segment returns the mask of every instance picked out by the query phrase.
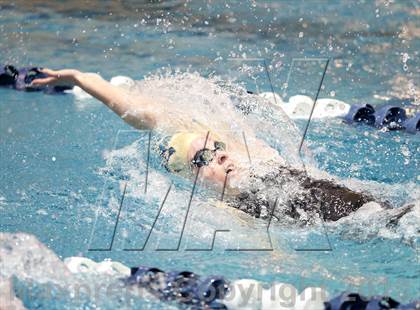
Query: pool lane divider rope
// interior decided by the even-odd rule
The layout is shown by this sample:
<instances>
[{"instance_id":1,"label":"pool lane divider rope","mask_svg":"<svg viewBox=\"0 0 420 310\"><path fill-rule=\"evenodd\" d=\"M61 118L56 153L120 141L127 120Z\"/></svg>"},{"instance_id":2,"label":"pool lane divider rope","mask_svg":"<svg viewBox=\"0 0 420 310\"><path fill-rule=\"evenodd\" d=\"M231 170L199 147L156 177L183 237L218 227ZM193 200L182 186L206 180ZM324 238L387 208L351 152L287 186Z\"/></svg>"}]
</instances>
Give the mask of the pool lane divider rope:
<instances>
[{"instance_id":1,"label":"pool lane divider rope","mask_svg":"<svg viewBox=\"0 0 420 310\"><path fill-rule=\"evenodd\" d=\"M378 106L377 110L371 104L356 104L351 106L347 114L342 117L347 124L362 123L381 129L390 130L403 130L414 135L420 131L420 109L416 106L403 107L392 103ZM0 87L11 88L20 91L34 92L38 91L42 91L48 94L63 94L69 92L73 92L77 96L76 87L62 86L45 86L35 87L30 84L34 79L46 77L47 76L40 71L41 67L27 67L17 68L11 65L5 65L0 71ZM300 152L311 120L317 105L319 95L328 66L329 61L327 58L320 84L315 99L310 107L310 112L308 121L305 127L301 142L299 148ZM282 106L280 97L271 88L272 96L261 96L267 98L275 104ZM124 77L120 77L111 83L117 85L134 83L131 79ZM286 109L289 104L282 105ZM247 93L253 94L252 90ZM260 95L267 95L267 92ZM84 98L88 98L85 93ZM147 182L145 189L147 192Z\"/></svg>"},{"instance_id":2,"label":"pool lane divider rope","mask_svg":"<svg viewBox=\"0 0 420 310\"><path fill-rule=\"evenodd\" d=\"M288 309L311 310L317 309L336 310L350 309L365 310L383 310L387 309L408 310L420 310L420 299L407 304L402 304L390 297L384 296L378 296L366 297L357 293L344 292L330 299L328 293L323 288L311 287L305 288L300 294L293 285L286 283L275 283L270 289L265 289L260 282L250 279L245 279L229 281L222 276L215 275L203 277L190 271L172 271L166 272L158 268L151 268L144 266L130 268L118 262L108 260L98 263L84 257L70 257L63 260L67 267L73 273L81 273L104 274L117 277L128 287L133 288L145 289L158 299L164 302L175 302L193 309L245 309ZM291 293L295 297L292 305L290 299L285 300ZM286 294L279 294L280 290Z\"/></svg>"},{"instance_id":3,"label":"pool lane divider rope","mask_svg":"<svg viewBox=\"0 0 420 310\"><path fill-rule=\"evenodd\" d=\"M420 130L420 111L416 113L414 108L410 108L404 109L403 107L396 105L389 104L381 106L380 105L376 111L375 107L369 104L358 104L351 106L348 114L344 117L344 121L349 124L356 123L361 123L381 129L396 130L404 130L407 132L414 134ZM410 118L408 117L408 113L415 114Z\"/></svg>"}]
</instances>

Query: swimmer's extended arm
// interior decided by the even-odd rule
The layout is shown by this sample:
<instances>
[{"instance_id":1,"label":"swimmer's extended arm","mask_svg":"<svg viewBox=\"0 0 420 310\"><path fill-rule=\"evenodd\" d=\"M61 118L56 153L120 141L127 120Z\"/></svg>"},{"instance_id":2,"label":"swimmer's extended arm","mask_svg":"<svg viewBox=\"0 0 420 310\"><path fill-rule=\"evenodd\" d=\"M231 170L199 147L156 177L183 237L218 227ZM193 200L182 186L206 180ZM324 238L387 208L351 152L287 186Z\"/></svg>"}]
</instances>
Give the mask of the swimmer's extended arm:
<instances>
[{"instance_id":1,"label":"swimmer's extended arm","mask_svg":"<svg viewBox=\"0 0 420 310\"><path fill-rule=\"evenodd\" d=\"M151 129L155 127L157 123L155 113L153 113L153 101L146 98L136 96L135 100L129 96L128 92L121 88L114 86L97 74L93 73L85 73L72 69L68 69L56 71L48 69L43 69L40 71L48 76L46 78L36 79L32 81L32 85L37 86L51 85L78 86L88 93L96 98L105 104L129 124L138 129Z\"/></svg>"}]
</instances>

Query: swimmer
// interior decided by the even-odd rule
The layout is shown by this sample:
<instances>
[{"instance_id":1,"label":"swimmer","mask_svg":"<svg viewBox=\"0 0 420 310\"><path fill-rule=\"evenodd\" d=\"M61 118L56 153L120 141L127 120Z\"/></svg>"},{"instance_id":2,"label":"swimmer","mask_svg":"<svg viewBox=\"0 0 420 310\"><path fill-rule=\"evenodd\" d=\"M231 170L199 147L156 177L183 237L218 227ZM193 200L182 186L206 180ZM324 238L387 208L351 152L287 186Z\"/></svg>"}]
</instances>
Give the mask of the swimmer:
<instances>
[{"instance_id":1,"label":"swimmer","mask_svg":"<svg viewBox=\"0 0 420 310\"><path fill-rule=\"evenodd\" d=\"M169 137L156 150L162 158L163 164L167 170L193 180L196 175L201 181L226 193L225 204L241 210L255 217L283 219L285 215L298 222L310 223L314 215L320 216L327 221L335 221L352 213L368 202L376 201L374 197L367 193L354 191L329 179L318 179L308 175L305 171L287 165L279 153L264 141L256 138L253 129L246 126L242 128L249 138L250 148L247 150L225 131L215 132L211 131L212 124L204 124L196 121L186 110L174 105L169 105L158 98L153 98L140 94L133 96L126 89L112 85L97 74L85 73L72 69L59 70L41 69L45 77L33 80L31 86L35 87L50 86L77 86L102 102L134 128L153 130L163 133ZM243 159L248 157L247 151L252 153L253 158L260 163L265 163L266 171L262 172L246 165ZM390 207L387 203L380 202L383 207Z\"/></svg>"}]
</instances>

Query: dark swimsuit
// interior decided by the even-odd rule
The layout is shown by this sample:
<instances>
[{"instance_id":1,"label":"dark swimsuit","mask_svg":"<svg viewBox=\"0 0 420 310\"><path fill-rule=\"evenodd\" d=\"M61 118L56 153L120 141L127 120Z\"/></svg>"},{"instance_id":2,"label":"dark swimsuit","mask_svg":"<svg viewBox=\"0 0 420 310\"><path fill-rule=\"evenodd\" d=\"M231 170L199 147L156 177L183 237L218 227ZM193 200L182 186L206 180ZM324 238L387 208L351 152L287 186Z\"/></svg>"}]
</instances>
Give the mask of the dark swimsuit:
<instances>
[{"instance_id":1,"label":"dark swimsuit","mask_svg":"<svg viewBox=\"0 0 420 310\"><path fill-rule=\"evenodd\" d=\"M337 184L329 180L315 179L308 176L305 171L283 166L274 167L268 174L260 175L251 173L249 187L234 198L228 198L226 203L231 206L239 209L257 218L268 218L272 217L280 220L285 215L294 220L306 223L311 222L310 217L315 216L321 217L324 221L335 221L357 210L366 203L377 200L369 194L354 191L342 185ZM293 186L293 193L288 194L282 187L288 182L292 182ZM382 206L387 206L387 203L381 203ZM301 215L306 213L306 217Z\"/></svg>"}]
</instances>

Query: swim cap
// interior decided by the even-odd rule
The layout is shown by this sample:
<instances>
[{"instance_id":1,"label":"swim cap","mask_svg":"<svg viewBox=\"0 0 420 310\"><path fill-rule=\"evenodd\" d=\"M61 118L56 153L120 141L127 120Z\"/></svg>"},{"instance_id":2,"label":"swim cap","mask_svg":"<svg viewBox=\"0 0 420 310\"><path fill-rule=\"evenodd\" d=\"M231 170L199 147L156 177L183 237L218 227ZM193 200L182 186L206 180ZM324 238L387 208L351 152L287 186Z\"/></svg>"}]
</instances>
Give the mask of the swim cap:
<instances>
[{"instance_id":1,"label":"swim cap","mask_svg":"<svg viewBox=\"0 0 420 310\"><path fill-rule=\"evenodd\" d=\"M188 157L188 153L191 143L196 139L203 136L197 133L185 132L181 132L172 136L167 146L168 149L173 148L174 150L173 154L170 156L166 165L167 169L174 172L183 172L190 171L190 167Z\"/></svg>"},{"instance_id":2,"label":"swim cap","mask_svg":"<svg viewBox=\"0 0 420 310\"><path fill-rule=\"evenodd\" d=\"M190 176L192 171L188 157L188 152L193 141L198 138L203 138L208 135L209 138L221 141L220 137L216 134L212 132L208 131L197 131L193 132L187 131L183 131L177 133L170 138L168 143L159 146L161 155L166 161L164 165L167 170L171 172L179 173L185 176Z\"/></svg>"}]
</instances>

